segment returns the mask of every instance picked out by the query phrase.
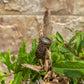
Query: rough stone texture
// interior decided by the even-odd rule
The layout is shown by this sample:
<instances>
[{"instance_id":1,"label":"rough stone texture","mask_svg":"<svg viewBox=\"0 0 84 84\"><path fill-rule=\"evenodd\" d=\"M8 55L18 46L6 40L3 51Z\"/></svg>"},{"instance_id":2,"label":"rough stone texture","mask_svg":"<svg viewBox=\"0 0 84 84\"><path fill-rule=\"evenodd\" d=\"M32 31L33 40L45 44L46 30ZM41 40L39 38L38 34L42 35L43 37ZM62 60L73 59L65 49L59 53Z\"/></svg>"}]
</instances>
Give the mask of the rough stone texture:
<instances>
[{"instance_id":1,"label":"rough stone texture","mask_svg":"<svg viewBox=\"0 0 84 84\"><path fill-rule=\"evenodd\" d=\"M26 13L31 14L34 12L38 12L40 10L40 6L39 2L40 4L39 0L1 0L0 7L1 14L21 14L25 13L26 15Z\"/></svg>"},{"instance_id":2,"label":"rough stone texture","mask_svg":"<svg viewBox=\"0 0 84 84\"><path fill-rule=\"evenodd\" d=\"M11 53L15 53L15 55L18 51L20 46L24 40L27 40L28 41L27 46L27 51L30 51L31 47L32 40L35 38L37 38L38 40L39 36L39 30L40 32L43 17L41 16L30 16L24 15L26 16L16 15L18 16L12 15L13 16L9 15L4 15L6 16L0 16L0 52L4 51L5 52L8 50L6 49L10 49L11 51ZM52 34L55 35L57 31L60 32L65 39L65 40L69 40L72 35L74 31L79 30L84 31L84 24L80 22L83 22L83 18L84 18L83 16L78 17L80 16L52 16L52 22L51 20L52 26ZM73 32L70 32L67 28L73 29Z\"/></svg>"},{"instance_id":3,"label":"rough stone texture","mask_svg":"<svg viewBox=\"0 0 84 84\"><path fill-rule=\"evenodd\" d=\"M13 15L16 14L42 14L42 13L45 9L43 8L47 7L51 9L52 10L52 14L62 14L60 15L65 14L70 14L83 15L84 14L83 10L84 12L84 3L83 5L84 1L82 0L0 0L0 14L10 14L8 15L13 14Z\"/></svg>"},{"instance_id":4,"label":"rough stone texture","mask_svg":"<svg viewBox=\"0 0 84 84\"><path fill-rule=\"evenodd\" d=\"M38 26L36 25L38 25L35 19L35 17L31 16L14 16L8 15L6 16L0 16L0 50L1 48L0 52L4 51L5 52L8 50L6 49L10 49L12 53L15 53L17 51L24 40L28 40L28 44L32 44L31 43L34 38L38 38L39 34L38 36ZM30 50L29 47L28 49ZM40 19L39 20L40 22Z\"/></svg>"},{"instance_id":5,"label":"rough stone texture","mask_svg":"<svg viewBox=\"0 0 84 84\"><path fill-rule=\"evenodd\" d=\"M52 21L53 25L52 23L53 29L52 34L56 35L54 34L57 32L61 33L61 34L64 38L67 42L71 37L72 37L74 33L77 33L75 32L79 30L84 32L84 25L83 27L84 23L81 22L84 22L83 17L84 19L84 17L74 16L55 16L53 17L52 18L53 23ZM71 32L72 31L74 32Z\"/></svg>"},{"instance_id":6,"label":"rough stone texture","mask_svg":"<svg viewBox=\"0 0 84 84\"><path fill-rule=\"evenodd\" d=\"M74 10L73 14L84 15L84 0L74 0Z\"/></svg>"}]
</instances>

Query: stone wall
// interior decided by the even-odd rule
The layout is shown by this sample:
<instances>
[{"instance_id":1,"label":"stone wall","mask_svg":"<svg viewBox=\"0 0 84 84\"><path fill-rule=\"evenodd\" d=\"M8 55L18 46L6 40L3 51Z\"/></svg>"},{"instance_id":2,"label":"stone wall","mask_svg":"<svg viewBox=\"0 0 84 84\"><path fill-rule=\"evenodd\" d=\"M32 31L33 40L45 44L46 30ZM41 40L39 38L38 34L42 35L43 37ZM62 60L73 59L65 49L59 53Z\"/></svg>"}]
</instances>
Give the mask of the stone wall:
<instances>
[{"instance_id":1,"label":"stone wall","mask_svg":"<svg viewBox=\"0 0 84 84\"><path fill-rule=\"evenodd\" d=\"M80 30L84 32L84 0L51 0L48 2L49 0L0 0L0 52L6 52L8 48L9 49L11 50L11 54L17 54L20 46L23 42L25 40L27 40L27 51L29 52L31 49L31 45L32 41L34 38L38 39L39 37L39 30L41 29L43 17L44 12L46 7L50 8L52 16L51 20L52 26L52 34L55 35L57 31L61 33L64 38L64 39L68 41L72 36L75 32L75 31ZM2 67L1 70L6 70ZM73 30L73 32L70 32L70 30ZM71 29L68 29L69 28ZM3 65L0 65L1 66Z\"/></svg>"},{"instance_id":2,"label":"stone wall","mask_svg":"<svg viewBox=\"0 0 84 84\"><path fill-rule=\"evenodd\" d=\"M20 46L24 40L26 40L28 41L27 46L28 44L27 49L28 47L27 51L30 51L31 47L31 43L34 38L37 38L37 40L39 35L39 31L41 28L42 21L43 19L43 15L46 7L50 8L50 9L52 12L52 29L53 27L52 34L56 35L54 34L58 31L62 34L65 39L65 40L69 40L69 39L72 35L72 34L67 28L73 29L75 30L73 31L78 30L84 31L84 24L81 22L83 22L84 14L84 1L82 0L0 0L0 52L4 51L5 53L9 48L11 51L11 53L17 53Z\"/></svg>"}]
</instances>

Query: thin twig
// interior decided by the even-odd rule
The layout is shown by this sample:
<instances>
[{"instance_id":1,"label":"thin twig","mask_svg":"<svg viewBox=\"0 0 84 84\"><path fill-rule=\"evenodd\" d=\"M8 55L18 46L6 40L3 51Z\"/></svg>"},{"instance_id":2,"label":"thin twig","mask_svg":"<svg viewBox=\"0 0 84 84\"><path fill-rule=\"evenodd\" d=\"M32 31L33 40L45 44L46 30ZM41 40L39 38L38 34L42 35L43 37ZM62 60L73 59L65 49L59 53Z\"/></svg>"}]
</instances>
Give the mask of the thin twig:
<instances>
[{"instance_id":1,"label":"thin twig","mask_svg":"<svg viewBox=\"0 0 84 84\"><path fill-rule=\"evenodd\" d=\"M74 52L70 47L69 45L64 44L66 48L68 48L75 56L79 57L79 55Z\"/></svg>"},{"instance_id":2,"label":"thin twig","mask_svg":"<svg viewBox=\"0 0 84 84\"><path fill-rule=\"evenodd\" d=\"M27 68L29 68L38 72L42 71L42 67L40 66L33 65L27 64L20 64L23 66Z\"/></svg>"},{"instance_id":3,"label":"thin twig","mask_svg":"<svg viewBox=\"0 0 84 84\"><path fill-rule=\"evenodd\" d=\"M69 46L69 45L64 44L66 48L68 48L75 56L79 57L79 54L76 54ZM84 59L84 57L80 57L80 59Z\"/></svg>"}]
</instances>

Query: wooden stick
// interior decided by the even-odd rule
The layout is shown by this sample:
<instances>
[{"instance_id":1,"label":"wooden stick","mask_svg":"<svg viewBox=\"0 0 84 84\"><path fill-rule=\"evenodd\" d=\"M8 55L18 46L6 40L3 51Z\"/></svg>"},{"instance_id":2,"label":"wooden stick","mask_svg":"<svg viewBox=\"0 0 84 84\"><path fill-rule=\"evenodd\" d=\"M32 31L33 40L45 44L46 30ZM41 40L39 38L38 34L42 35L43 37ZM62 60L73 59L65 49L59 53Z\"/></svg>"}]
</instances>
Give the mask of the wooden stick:
<instances>
[{"instance_id":1,"label":"wooden stick","mask_svg":"<svg viewBox=\"0 0 84 84\"><path fill-rule=\"evenodd\" d=\"M20 64L23 66L27 68L29 68L38 72L42 71L42 67L40 66L33 65L27 64Z\"/></svg>"}]
</instances>

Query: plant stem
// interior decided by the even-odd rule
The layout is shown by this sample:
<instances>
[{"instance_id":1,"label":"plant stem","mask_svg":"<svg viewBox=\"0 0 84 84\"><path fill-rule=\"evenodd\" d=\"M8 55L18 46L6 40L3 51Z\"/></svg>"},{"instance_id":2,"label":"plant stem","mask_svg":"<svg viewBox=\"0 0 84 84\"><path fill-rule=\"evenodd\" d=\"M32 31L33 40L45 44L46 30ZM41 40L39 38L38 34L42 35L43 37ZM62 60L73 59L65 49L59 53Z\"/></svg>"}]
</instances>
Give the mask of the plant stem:
<instances>
[{"instance_id":1,"label":"plant stem","mask_svg":"<svg viewBox=\"0 0 84 84\"><path fill-rule=\"evenodd\" d=\"M79 57L79 55L74 52L70 47L69 45L65 44L64 44L66 48L68 48L75 56Z\"/></svg>"},{"instance_id":2,"label":"plant stem","mask_svg":"<svg viewBox=\"0 0 84 84\"><path fill-rule=\"evenodd\" d=\"M75 56L79 57L79 54L77 54L71 49L69 45L65 44L64 44L66 48L68 48ZM80 59L84 59L84 57L80 57Z\"/></svg>"}]
</instances>

